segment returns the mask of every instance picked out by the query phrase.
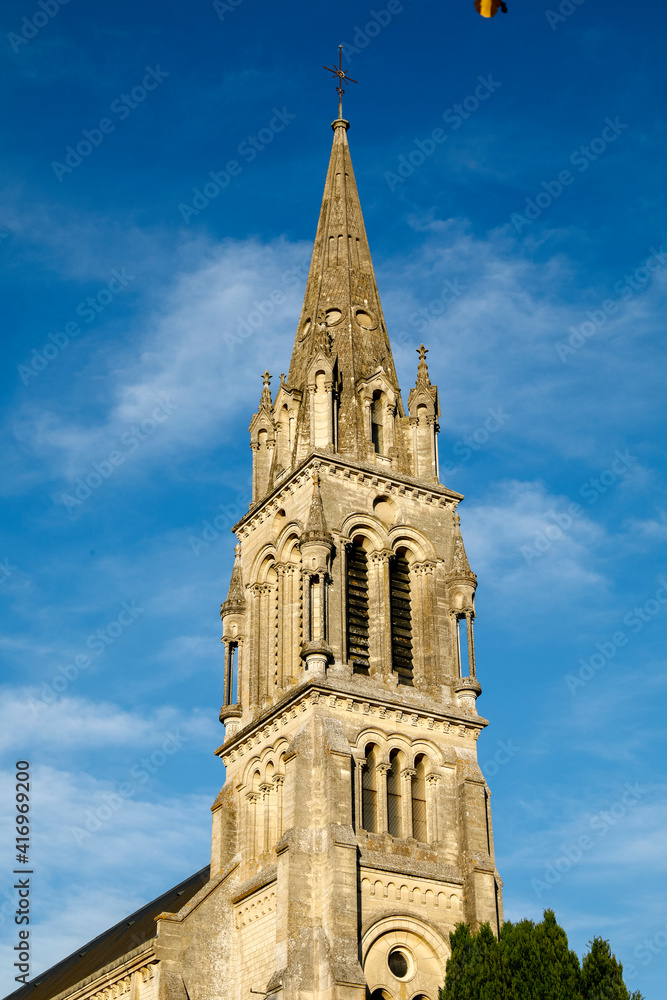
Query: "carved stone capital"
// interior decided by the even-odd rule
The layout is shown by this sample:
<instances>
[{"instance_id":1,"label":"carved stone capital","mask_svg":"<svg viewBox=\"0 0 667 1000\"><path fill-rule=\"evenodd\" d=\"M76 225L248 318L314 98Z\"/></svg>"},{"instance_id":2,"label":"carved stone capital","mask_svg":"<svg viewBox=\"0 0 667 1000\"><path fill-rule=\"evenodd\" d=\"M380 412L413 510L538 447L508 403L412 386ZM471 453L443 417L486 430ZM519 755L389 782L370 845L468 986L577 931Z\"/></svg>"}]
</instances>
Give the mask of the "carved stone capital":
<instances>
[{"instance_id":1,"label":"carved stone capital","mask_svg":"<svg viewBox=\"0 0 667 1000\"><path fill-rule=\"evenodd\" d=\"M387 564L393 555L393 551L389 549L384 549L380 550L375 550L368 553L368 559L373 563L382 565Z\"/></svg>"},{"instance_id":2,"label":"carved stone capital","mask_svg":"<svg viewBox=\"0 0 667 1000\"><path fill-rule=\"evenodd\" d=\"M420 562L414 562L410 564L410 571L416 574L427 575L432 575L436 568L437 563L433 560L424 560Z\"/></svg>"}]
</instances>

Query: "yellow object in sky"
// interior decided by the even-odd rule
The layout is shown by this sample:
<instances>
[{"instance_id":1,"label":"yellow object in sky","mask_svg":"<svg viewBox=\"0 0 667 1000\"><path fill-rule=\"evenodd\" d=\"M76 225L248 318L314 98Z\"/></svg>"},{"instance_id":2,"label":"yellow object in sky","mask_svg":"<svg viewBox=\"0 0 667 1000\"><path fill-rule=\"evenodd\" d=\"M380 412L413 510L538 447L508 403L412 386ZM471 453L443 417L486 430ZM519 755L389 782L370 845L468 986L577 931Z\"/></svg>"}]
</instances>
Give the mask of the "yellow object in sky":
<instances>
[{"instance_id":1,"label":"yellow object in sky","mask_svg":"<svg viewBox=\"0 0 667 1000\"><path fill-rule=\"evenodd\" d=\"M474 6L481 16L489 18L493 17L500 8L505 14L507 11L507 7L503 0L475 0Z\"/></svg>"}]
</instances>

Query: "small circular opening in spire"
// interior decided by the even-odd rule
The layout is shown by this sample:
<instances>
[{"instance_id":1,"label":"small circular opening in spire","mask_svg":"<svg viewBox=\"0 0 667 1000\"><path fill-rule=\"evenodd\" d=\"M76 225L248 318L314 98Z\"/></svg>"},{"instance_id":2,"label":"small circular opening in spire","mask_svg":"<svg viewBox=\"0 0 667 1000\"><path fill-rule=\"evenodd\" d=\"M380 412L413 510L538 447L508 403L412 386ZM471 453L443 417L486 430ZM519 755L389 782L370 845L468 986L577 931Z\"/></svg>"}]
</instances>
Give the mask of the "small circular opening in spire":
<instances>
[{"instance_id":1,"label":"small circular opening in spire","mask_svg":"<svg viewBox=\"0 0 667 1000\"><path fill-rule=\"evenodd\" d=\"M300 340L305 339L311 327L311 318L307 318L304 322L301 328L300 335Z\"/></svg>"},{"instance_id":2,"label":"small circular opening in spire","mask_svg":"<svg viewBox=\"0 0 667 1000\"><path fill-rule=\"evenodd\" d=\"M376 325L374 320L370 314L364 310L357 310L355 316L357 322L362 328L370 330L374 329Z\"/></svg>"},{"instance_id":3,"label":"small circular opening in spire","mask_svg":"<svg viewBox=\"0 0 667 1000\"><path fill-rule=\"evenodd\" d=\"M333 308L326 311L325 317L325 321L328 326L332 326L337 324L341 320L342 316L342 311L336 308Z\"/></svg>"}]
</instances>

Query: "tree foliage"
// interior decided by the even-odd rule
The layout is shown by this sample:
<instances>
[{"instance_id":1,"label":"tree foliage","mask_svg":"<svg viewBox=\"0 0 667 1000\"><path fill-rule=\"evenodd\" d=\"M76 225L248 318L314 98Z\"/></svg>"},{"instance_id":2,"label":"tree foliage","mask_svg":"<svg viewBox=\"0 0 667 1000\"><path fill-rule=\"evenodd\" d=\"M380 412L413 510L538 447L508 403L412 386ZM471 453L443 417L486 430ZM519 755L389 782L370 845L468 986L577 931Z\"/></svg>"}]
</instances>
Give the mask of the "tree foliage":
<instances>
[{"instance_id":1,"label":"tree foliage","mask_svg":"<svg viewBox=\"0 0 667 1000\"><path fill-rule=\"evenodd\" d=\"M528 919L517 923L505 922L497 940L488 923L481 926L478 933L473 934L467 924L459 924L450 935L451 956L447 964L445 985L441 992L441 1000L644 1000L639 992L631 994L624 983L622 966L612 953L608 942L596 937L591 943L581 965L575 952L569 949L566 933L557 923L553 911L545 909L542 923L536 924Z\"/></svg>"}]
</instances>

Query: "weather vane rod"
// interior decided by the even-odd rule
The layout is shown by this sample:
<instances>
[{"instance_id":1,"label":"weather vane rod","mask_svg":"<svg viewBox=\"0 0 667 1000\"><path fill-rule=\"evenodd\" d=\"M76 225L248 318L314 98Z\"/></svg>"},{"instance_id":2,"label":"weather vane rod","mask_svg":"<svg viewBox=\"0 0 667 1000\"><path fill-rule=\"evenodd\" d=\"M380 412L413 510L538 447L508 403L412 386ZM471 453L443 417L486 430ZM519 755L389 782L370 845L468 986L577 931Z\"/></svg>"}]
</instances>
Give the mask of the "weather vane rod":
<instances>
[{"instance_id":1,"label":"weather vane rod","mask_svg":"<svg viewBox=\"0 0 667 1000\"><path fill-rule=\"evenodd\" d=\"M323 68L334 75L338 81L336 89L339 96L339 107L338 118L342 120L342 97L345 92L342 84L351 82L356 83L358 82L347 75L347 71L342 69L342 50L343 46L339 44L339 68L333 68L324 66Z\"/></svg>"}]
</instances>

